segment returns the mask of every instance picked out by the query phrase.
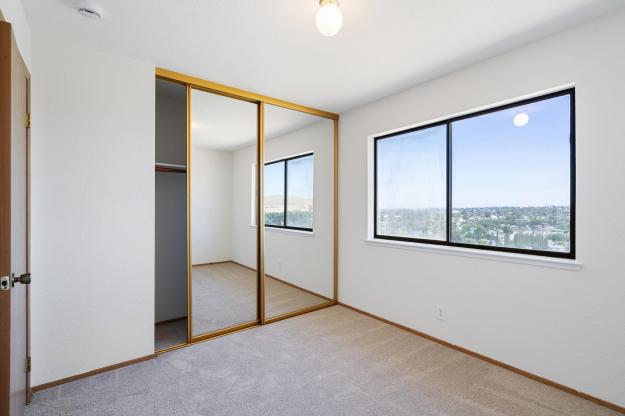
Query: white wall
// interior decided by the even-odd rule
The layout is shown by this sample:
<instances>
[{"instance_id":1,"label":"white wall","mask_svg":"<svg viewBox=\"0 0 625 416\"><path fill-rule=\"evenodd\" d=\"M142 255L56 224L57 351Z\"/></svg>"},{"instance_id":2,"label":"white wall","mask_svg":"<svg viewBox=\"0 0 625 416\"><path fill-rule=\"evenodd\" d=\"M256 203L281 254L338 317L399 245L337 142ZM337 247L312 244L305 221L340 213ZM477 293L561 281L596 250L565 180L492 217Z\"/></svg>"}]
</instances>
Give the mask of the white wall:
<instances>
[{"instance_id":1,"label":"white wall","mask_svg":"<svg viewBox=\"0 0 625 416\"><path fill-rule=\"evenodd\" d=\"M26 17L21 0L0 0L0 13L7 22L11 23L17 46L28 69L32 71L31 62L31 37L30 28L26 18Z\"/></svg>"},{"instance_id":2,"label":"white wall","mask_svg":"<svg viewBox=\"0 0 625 416\"><path fill-rule=\"evenodd\" d=\"M623 406L625 402L625 314L623 310L625 283L619 260L625 241L625 224L619 220L618 208L625 202L622 183L625 146L619 120L625 104L625 49L625 12L622 11L341 115L340 162L340 300L346 303ZM148 354L153 351L154 249L154 69L152 65L35 40L33 44L32 215L32 345L34 385ZM585 265L579 272L366 245L366 137L370 134L527 94L570 82L577 84L577 170L578 252ZM235 238L255 241L254 228L250 227L250 165L254 158L252 148L234 157L234 204L233 215L246 219L234 222ZM232 255L236 261L255 267L255 246ZM449 318L445 323L434 319L434 304L446 304ZM3 3L1 11L11 20Z\"/></svg>"},{"instance_id":3,"label":"white wall","mask_svg":"<svg viewBox=\"0 0 625 416\"><path fill-rule=\"evenodd\" d=\"M32 98L33 123L32 130L32 350L33 363L32 384L36 385L153 353L154 343L154 65L52 43L43 39L33 39Z\"/></svg>"},{"instance_id":4,"label":"white wall","mask_svg":"<svg viewBox=\"0 0 625 416\"><path fill-rule=\"evenodd\" d=\"M625 10L483 62L341 115L340 126L340 301L622 406L625 402L625 280L621 261L625 238L625 223L620 220L620 209L625 203L625 192L623 187L625 148L621 118L625 105L625 47ZM577 251L584 266L581 272L379 246L365 243L367 228L367 136L380 132L540 91L568 83L576 83L577 122ZM448 321L436 321L435 304L446 304Z\"/></svg>"},{"instance_id":5,"label":"white wall","mask_svg":"<svg viewBox=\"0 0 625 416\"><path fill-rule=\"evenodd\" d=\"M256 251L257 247L256 240L256 229L251 226L251 203L253 197L252 190L252 165L256 159L256 145L235 151L233 155L233 159L232 220L232 260L251 268L256 269L257 263L257 258Z\"/></svg>"},{"instance_id":6,"label":"white wall","mask_svg":"<svg viewBox=\"0 0 625 416\"><path fill-rule=\"evenodd\" d=\"M191 228L192 250L192 264L201 264L232 260L232 180L233 153L229 151L221 151L193 145L191 155Z\"/></svg>"},{"instance_id":7,"label":"white wall","mask_svg":"<svg viewBox=\"0 0 625 416\"><path fill-rule=\"evenodd\" d=\"M333 296L333 121L324 119L319 122L271 140L265 142L265 160L269 161L312 151L314 152L314 218L313 233L304 233L265 227L265 273L330 298ZM251 226L251 190L252 184L251 167L256 157L256 147L252 146L235 152L235 183L234 181L235 203L233 257L236 261L255 269L256 228Z\"/></svg>"}]
</instances>

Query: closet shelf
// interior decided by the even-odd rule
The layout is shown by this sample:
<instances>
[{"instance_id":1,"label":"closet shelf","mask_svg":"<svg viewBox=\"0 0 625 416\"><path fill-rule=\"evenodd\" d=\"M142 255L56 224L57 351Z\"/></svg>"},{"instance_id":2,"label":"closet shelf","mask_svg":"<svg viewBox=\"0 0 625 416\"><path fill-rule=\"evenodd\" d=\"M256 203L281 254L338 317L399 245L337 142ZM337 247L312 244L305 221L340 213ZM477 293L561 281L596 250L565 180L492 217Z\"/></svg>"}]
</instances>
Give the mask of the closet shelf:
<instances>
[{"instance_id":1,"label":"closet shelf","mask_svg":"<svg viewBox=\"0 0 625 416\"><path fill-rule=\"evenodd\" d=\"M187 170L186 165L173 164L163 163L156 163L155 166L155 170L158 172L165 172L182 173L186 173Z\"/></svg>"}]
</instances>

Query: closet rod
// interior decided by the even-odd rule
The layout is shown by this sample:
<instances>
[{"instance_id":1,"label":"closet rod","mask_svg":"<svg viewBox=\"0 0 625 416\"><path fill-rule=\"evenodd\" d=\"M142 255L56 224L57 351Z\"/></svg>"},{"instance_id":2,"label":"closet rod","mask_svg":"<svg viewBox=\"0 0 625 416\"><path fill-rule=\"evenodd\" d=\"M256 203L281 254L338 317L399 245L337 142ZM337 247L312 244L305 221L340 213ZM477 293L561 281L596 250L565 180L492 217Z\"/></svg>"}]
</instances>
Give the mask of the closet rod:
<instances>
[{"instance_id":1,"label":"closet rod","mask_svg":"<svg viewBox=\"0 0 625 416\"><path fill-rule=\"evenodd\" d=\"M186 169L187 170L185 165L170 164L164 163L156 163L155 166L155 170L158 172L163 172L182 173L186 173Z\"/></svg>"}]
</instances>

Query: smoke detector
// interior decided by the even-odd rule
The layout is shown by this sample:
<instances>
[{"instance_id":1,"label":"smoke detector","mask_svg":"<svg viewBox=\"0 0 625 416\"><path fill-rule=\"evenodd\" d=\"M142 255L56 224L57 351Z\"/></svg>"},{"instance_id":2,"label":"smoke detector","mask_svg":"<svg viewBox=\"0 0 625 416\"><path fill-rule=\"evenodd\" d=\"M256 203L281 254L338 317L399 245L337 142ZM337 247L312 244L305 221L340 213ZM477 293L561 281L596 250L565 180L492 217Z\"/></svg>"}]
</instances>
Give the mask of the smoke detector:
<instances>
[{"instance_id":1,"label":"smoke detector","mask_svg":"<svg viewBox=\"0 0 625 416\"><path fill-rule=\"evenodd\" d=\"M87 18L94 20L98 20L102 19L103 13L101 8L93 4L86 2L79 2L77 9L80 15Z\"/></svg>"}]
</instances>

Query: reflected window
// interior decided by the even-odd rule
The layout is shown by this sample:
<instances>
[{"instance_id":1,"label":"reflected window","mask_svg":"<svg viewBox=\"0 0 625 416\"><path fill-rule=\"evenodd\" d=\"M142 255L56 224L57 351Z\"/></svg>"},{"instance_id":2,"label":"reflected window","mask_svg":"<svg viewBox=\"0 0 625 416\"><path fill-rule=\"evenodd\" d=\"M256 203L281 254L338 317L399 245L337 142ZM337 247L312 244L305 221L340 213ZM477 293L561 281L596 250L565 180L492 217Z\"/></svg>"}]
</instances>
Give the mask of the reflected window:
<instances>
[{"instance_id":1,"label":"reflected window","mask_svg":"<svg viewBox=\"0 0 625 416\"><path fill-rule=\"evenodd\" d=\"M292 227L309 229L313 229L313 167L314 163L313 154L301 157L291 159L286 162L287 181L287 200L286 225Z\"/></svg>"},{"instance_id":2,"label":"reflected window","mask_svg":"<svg viewBox=\"0 0 625 416\"><path fill-rule=\"evenodd\" d=\"M264 210L265 224L272 226L285 226L285 221L284 215L285 209L285 189L284 185L285 175L285 161L279 161L267 164L264 167Z\"/></svg>"},{"instance_id":3,"label":"reflected window","mask_svg":"<svg viewBox=\"0 0 625 416\"><path fill-rule=\"evenodd\" d=\"M264 169L264 208L265 226L308 231L313 231L314 191L314 156L312 152L266 163Z\"/></svg>"}]
</instances>

